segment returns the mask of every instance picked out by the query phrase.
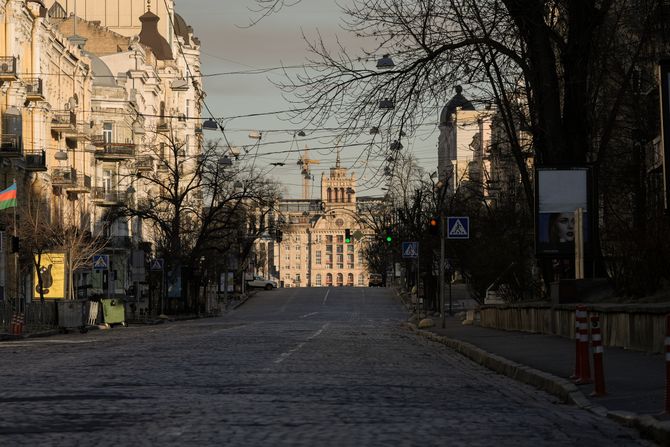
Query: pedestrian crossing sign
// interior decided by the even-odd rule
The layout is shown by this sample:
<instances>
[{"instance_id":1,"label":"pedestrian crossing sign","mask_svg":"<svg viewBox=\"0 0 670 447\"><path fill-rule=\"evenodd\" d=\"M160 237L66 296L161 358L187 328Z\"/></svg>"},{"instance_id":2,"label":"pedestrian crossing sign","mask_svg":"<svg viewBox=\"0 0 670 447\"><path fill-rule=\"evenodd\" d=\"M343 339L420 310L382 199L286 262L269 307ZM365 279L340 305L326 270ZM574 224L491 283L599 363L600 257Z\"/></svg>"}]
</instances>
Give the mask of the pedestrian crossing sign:
<instances>
[{"instance_id":1,"label":"pedestrian crossing sign","mask_svg":"<svg viewBox=\"0 0 670 447\"><path fill-rule=\"evenodd\" d=\"M418 242L403 242L402 245L402 257L405 258L418 258L419 251L418 248Z\"/></svg>"},{"instance_id":2,"label":"pedestrian crossing sign","mask_svg":"<svg viewBox=\"0 0 670 447\"><path fill-rule=\"evenodd\" d=\"M451 216L447 218L447 239L469 239L469 217L465 216Z\"/></svg>"},{"instance_id":3,"label":"pedestrian crossing sign","mask_svg":"<svg viewBox=\"0 0 670 447\"><path fill-rule=\"evenodd\" d=\"M105 270L109 269L109 255L94 255L93 258L93 269L96 270Z\"/></svg>"},{"instance_id":4,"label":"pedestrian crossing sign","mask_svg":"<svg viewBox=\"0 0 670 447\"><path fill-rule=\"evenodd\" d=\"M151 263L151 270L155 271L159 271L163 270L164 266L164 259L162 258L156 258L158 259L154 259Z\"/></svg>"}]
</instances>

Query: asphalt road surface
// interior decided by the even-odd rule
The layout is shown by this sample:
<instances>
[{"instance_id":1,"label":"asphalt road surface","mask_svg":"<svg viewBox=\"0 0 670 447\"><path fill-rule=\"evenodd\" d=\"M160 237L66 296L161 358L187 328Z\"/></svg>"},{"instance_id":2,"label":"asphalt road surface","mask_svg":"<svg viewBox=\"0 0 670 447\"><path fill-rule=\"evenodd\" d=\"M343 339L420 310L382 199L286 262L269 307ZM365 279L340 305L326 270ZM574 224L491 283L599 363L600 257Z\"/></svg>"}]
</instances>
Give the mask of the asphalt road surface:
<instances>
[{"instance_id":1,"label":"asphalt road surface","mask_svg":"<svg viewBox=\"0 0 670 447\"><path fill-rule=\"evenodd\" d=\"M141 326L0 343L0 446L138 445L389 446L614 446L649 445L632 430L572 406L562 404L553 397L483 368L449 349L416 336L401 325L407 316L392 290L380 288L318 288L259 291L240 308L222 317Z\"/></svg>"}]
</instances>

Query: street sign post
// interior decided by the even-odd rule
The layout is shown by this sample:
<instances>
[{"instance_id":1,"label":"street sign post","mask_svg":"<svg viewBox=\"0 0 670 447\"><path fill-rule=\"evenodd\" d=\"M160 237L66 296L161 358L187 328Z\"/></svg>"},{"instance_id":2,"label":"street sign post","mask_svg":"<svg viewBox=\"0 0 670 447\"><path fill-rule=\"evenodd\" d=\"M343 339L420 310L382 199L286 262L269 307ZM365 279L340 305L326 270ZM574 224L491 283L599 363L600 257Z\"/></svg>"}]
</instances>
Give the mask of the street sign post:
<instances>
[{"instance_id":1,"label":"street sign post","mask_svg":"<svg viewBox=\"0 0 670 447\"><path fill-rule=\"evenodd\" d=\"M448 216L447 219L447 239L469 239L469 217L465 216Z\"/></svg>"},{"instance_id":2,"label":"street sign post","mask_svg":"<svg viewBox=\"0 0 670 447\"><path fill-rule=\"evenodd\" d=\"M419 254L419 246L418 242L402 242L402 258L409 258L413 259L418 258Z\"/></svg>"},{"instance_id":3,"label":"street sign post","mask_svg":"<svg viewBox=\"0 0 670 447\"><path fill-rule=\"evenodd\" d=\"M93 269L97 271L107 270L109 267L109 255L94 255L93 258Z\"/></svg>"}]
</instances>

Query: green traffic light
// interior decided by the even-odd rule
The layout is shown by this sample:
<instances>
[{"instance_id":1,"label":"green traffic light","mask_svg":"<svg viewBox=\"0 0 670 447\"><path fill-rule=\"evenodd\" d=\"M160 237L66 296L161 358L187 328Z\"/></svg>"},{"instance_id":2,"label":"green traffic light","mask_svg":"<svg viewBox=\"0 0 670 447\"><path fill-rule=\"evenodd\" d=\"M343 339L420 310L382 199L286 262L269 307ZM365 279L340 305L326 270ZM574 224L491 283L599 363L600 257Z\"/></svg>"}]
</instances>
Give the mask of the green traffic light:
<instances>
[{"instance_id":1,"label":"green traffic light","mask_svg":"<svg viewBox=\"0 0 670 447\"><path fill-rule=\"evenodd\" d=\"M345 241L345 243L349 244L351 242L350 238L346 238Z\"/></svg>"},{"instance_id":2,"label":"green traffic light","mask_svg":"<svg viewBox=\"0 0 670 447\"><path fill-rule=\"evenodd\" d=\"M386 241L389 242L393 241L392 240L392 237L389 235L386 236Z\"/></svg>"}]
</instances>

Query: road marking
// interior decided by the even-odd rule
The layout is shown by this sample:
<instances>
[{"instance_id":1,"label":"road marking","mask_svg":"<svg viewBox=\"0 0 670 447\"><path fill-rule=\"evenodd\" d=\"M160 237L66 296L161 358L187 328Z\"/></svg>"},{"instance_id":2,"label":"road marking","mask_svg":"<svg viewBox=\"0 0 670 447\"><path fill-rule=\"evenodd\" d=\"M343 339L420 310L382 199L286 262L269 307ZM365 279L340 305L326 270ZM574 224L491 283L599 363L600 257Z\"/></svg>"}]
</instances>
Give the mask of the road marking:
<instances>
[{"instance_id":1,"label":"road marking","mask_svg":"<svg viewBox=\"0 0 670 447\"><path fill-rule=\"evenodd\" d=\"M314 315L318 314L320 312L311 312L313 313L309 313L301 316L300 318L304 318Z\"/></svg>"},{"instance_id":2,"label":"road marking","mask_svg":"<svg viewBox=\"0 0 670 447\"><path fill-rule=\"evenodd\" d=\"M308 341L313 339L317 337L328 327L329 323L325 323L321 328L309 337L308 337L307 341L299 343L298 345L288 351L281 354L279 356L274 362L275 364L279 364L294 353L301 349Z\"/></svg>"},{"instance_id":3,"label":"road marking","mask_svg":"<svg viewBox=\"0 0 670 447\"><path fill-rule=\"evenodd\" d=\"M65 344L77 344L94 343L96 340L67 340L51 339L49 340L38 340L24 341L26 340L18 341L8 341L0 343L0 347L5 347L28 346L42 343L47 344L58 344L56 343Z\"/></svg>"},{"instance_id":4,"label":"road marking","mask_svg":"<svg viewBox=\"0 0 670 447\"><path fill-rule=\"evenodd\" d=\"M328 289L324 297L322 305L323 304L324 306L328 297L328 295L330 291L330 289Z\"/></svg>"}]
</instances>

